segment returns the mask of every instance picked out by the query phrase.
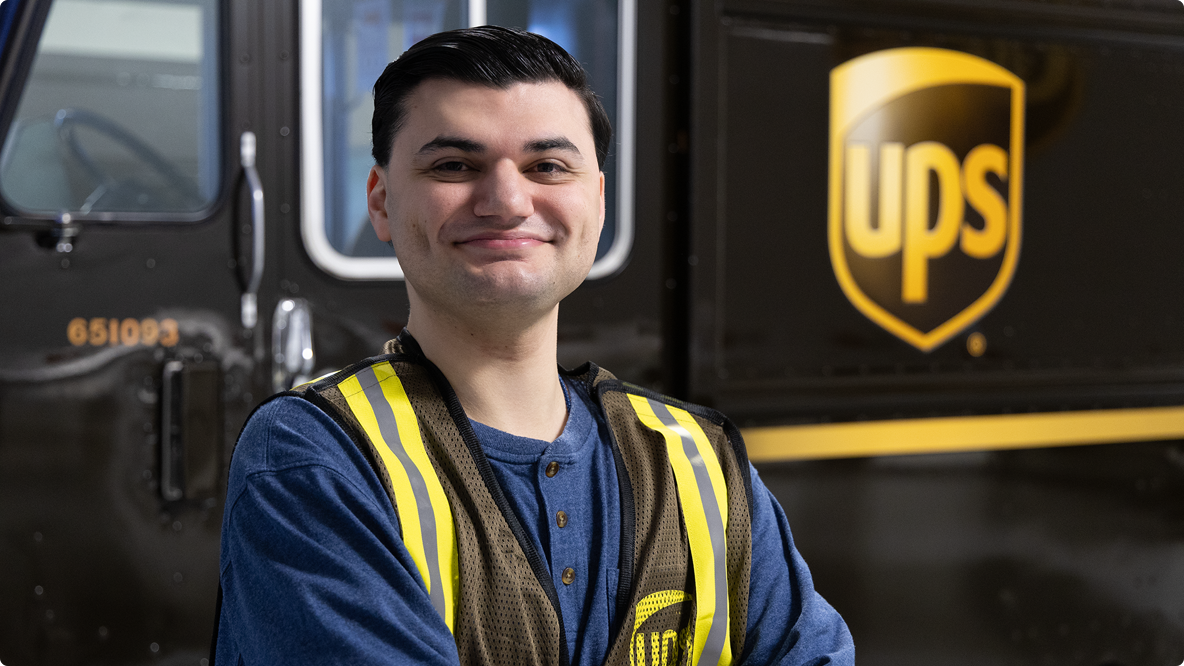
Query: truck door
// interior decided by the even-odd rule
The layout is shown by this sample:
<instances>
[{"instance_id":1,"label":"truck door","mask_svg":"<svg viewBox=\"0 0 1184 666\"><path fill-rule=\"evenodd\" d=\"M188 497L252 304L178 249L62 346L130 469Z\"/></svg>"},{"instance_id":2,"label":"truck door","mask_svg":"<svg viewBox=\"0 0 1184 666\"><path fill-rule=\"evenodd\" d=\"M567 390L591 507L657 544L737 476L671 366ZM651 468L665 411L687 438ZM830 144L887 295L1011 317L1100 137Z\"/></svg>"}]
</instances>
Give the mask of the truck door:
<instances>
[{"instance_id":1,"label":"truck door","mask_svg":"<svg viewBox=\"0 0 1184 666\"><path fill-rule=\"evenodd\" d=\"M661 226L679 218L666 210L676 189L663 176L669 141L662 86L634 87L635 51L652 60L647 77L663 80L665 41L637 42L635 24L658 26L667 12L658 4L640 14L631 0L555 3L538 0L299 0L7 0L14 36L0 64L0 295L0 662L61 664L89 662L202 664L208 654L218 573L218 545L227 467L238 431L252 408L272 392L376 353L406 322L407 303L397 260L367 231L363 185L368 168L370 87L385 63L430 32L487 22L526 28L552 36L585 63L614 120L616 135L607 170L610 214L591 281L564 303L560 333L561 360L569 366L592 358L628 378L659 388L671 385L663 359L663 300L674 287L664 276Z\"/></svg>"},{"instance_id":2,"label":"truck door","mask_svg":"<svg viewBox=\"0 0 1184 666\"><path fill-rule=\"evenodd\" d=\"M231 444L248 408L266 392L258 378L264 346L252 299L261 281L261 186L253 158L273 137L255 136L258 109L231 91L257 88L248 42L252 5L211 0L12 0L13 40L5 54L4 129L0 165L0 294L0 563L0 661L7 663L202 663L207 655L216 587L224 470Z\"/></svg>"}]
</instances>

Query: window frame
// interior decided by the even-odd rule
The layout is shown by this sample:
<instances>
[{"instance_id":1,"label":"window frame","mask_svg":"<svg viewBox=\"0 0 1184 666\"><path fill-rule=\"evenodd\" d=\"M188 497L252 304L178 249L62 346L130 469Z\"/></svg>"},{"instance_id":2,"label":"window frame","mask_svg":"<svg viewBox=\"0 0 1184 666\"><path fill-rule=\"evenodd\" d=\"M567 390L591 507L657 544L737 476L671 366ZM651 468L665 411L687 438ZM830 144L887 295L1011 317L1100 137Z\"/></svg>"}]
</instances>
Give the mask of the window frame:
<instances>
[{"instance_id":1,"label":"window frame","mask_svg":"<svg viewBox=\"0 0 1184 666\"><path fill-rule=\"evenodd\" d=\"M219 154L214 158L213 165L217 169L216 190L206 204L198 210L182 212L168 211L93 211L85 214L77 210L50 212L25 208L13 203L0 188L0 211L5 214L7 224L26 221L55 221L66 213L72 223L84 226L169 227L188 227L211 220L224 208L236 176L237 150L231 150L227 143L229 116L230 74L227 57L229 0L215 0L212 4L218 12L213 21L214 36L207 43L212 46L215 59L212 69L218 73L213 104L218 125L211 142L218 147ZM17 122L16 115L33 71L50 12L57 0L23 0L17 11L34 4L41 13L34 20L39 23L36 35L26 35L20 47L27 62L21 61L20 84L6 94L15 93L16 103L6 110L0 136L0 156L10 149L11 128ZM15 41L12 30L7 41Z\"/></svg>"},{"instance_id":2,"label":"window frame","mask_svg":"<svg viewBox=\"0 0 1184 666\"><path fill-rule=\"evenodd\" d=\"M50 0L39 2L35 0L8 0L8 16L0 44L0 92L2 99L21 98L24 88L47 17ZM15 120L18 104L0 105L0 151L7 139L11 124ZM0 198L0 208L4 204Z\"/></svg>"},{"instance_id":3,"label":"window frame","mask_svg":"<svg viewBox=\"0 0 1184 666\"><path fill-rule=\"evenodd\" d=\"M347 280L403 280L404 275L397 259L389 257L354 257L343 254L332 246L326 232L324 150L322 16L323 0L300 0L300 72L301 154L300 158L301 238L305 250L318 268L332 276ZM607 252L592 267L587 279L600 279L613 276L624 268L631 252L634 235L634 201L636 37L636 0L618 0L618 55L617 74L618 100L616 136L617 186L615 236ZM485 24L487 0L467 0L470 27Z\"/></svg>"}]
</instances>

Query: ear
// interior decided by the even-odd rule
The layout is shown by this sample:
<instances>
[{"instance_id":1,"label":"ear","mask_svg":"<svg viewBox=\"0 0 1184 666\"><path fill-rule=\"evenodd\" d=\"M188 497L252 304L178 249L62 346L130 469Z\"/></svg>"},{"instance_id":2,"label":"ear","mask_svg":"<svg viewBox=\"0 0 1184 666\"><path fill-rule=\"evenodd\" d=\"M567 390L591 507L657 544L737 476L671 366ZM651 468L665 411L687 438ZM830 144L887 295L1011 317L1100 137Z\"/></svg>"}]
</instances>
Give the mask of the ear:
<instances>
[{"instance_id":1,"label":"ear","mask_svg":"<svg viewBox=\"0 0 1184 666\"><path fill-rule=\"evenodd\" d=\"M386 208L387 189L386 180L386 170L376 165L371 168L366 185L368 211L371 224L379 240L390 243L391 239L388 214Z\"/></svg>"},{"instance_id":2,"label":"ear","mask_svg":"<svg viewBox=\"0 0 1184 666\"><path fill-rule=\"evenodd\" d=\"M599 185L599 205L600 209L599 214L599 227L598 234L602 233L606 215L605 190L605 176L604 171L600 172Z\"/></svg>"}]
</instances>

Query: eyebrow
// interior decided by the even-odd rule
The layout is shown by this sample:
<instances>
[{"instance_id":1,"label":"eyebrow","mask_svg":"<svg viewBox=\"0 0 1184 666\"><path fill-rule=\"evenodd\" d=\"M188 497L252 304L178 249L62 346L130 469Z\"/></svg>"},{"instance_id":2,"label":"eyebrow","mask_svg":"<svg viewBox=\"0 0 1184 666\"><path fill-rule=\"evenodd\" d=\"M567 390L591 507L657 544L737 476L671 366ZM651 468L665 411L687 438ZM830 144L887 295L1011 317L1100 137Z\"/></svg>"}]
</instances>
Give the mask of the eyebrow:
<instances>
[{"instance_id":1,"label":"eyebrow","mask_svg":"<svg viewBox=\"0 0 1184 666\"><path fill-rule=\"evenodd\" d=\"M546 152L552 150L560 150L573 153L578 156L582 156L579 150L570 140L565 137L560 136L551 138L543 139L527 142L524 147L524 151L530 153Z\"/></svg>"},{"instance_id":2,"label":"eyebrow","mask_svg":"<svg viewBox=\"0 0 1184 666\"><path fill-rule=\"evenodd\" d=\"M422 146L416 154L423 155L446 149L456 149L463 152L479 154L486 152L486 146L476 141L459 137L440 135ZM578 156L582 157L582 152L566 137L555 137L528 141L524 146L524 152L531 153L538 153L557 150L573 153Z\"/></svg>"},{"instance_id":3,"label":"eyebrow","mask_svg":"<svg viewBox=\"0 0 1184 666\"><path fill-rule=\"evenodd\" d=\"M458 137L445 136L441 135L430 141L420 148L417 154L422 155L446 149L456 149L470 153L483 153L486 149L485 145L475 141Z\"/></svg>"}]
</instances>

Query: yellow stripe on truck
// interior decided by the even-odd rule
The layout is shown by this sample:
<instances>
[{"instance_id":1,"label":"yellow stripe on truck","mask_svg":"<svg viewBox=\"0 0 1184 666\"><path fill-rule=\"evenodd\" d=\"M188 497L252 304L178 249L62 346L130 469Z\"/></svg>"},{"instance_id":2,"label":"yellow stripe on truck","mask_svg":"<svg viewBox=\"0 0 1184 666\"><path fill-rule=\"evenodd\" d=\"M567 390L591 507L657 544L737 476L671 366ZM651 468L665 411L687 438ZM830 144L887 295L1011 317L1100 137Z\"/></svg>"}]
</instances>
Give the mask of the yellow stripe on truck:
<instances>
[{"instance_id":1,"label":"yellow stripe on truck","mask_svg":"<svg viewBox=\"0 0 1184 666\"><path fill-rule=\"evenodd\" d=\"M1147 408L893 420L746 428L742 432L750 460L758 462L1016 449L1179 439L1184 437L1184 406Z\"/></svg>"}]
</instances>

